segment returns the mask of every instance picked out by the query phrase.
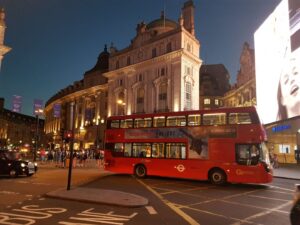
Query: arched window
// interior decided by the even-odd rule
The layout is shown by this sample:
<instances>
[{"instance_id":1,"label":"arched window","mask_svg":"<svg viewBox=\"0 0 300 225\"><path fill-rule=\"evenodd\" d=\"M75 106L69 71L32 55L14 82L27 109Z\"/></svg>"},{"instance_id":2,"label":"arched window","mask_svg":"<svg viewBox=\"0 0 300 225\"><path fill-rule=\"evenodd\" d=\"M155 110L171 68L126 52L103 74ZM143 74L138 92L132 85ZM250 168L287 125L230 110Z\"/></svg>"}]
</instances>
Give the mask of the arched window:
<instances>
[{"instance_id":1,"label":"arched window","mask_svg":"<svg viewBox=\"0 0 300 225\"><path fill-rule=\"evenodd\" d=\"M144 111L144 97L145 93L144 88L139 88L137 91L136 106L136 112L139 113L145 112Z\"/></svg>"},{"instance_id":2,"label":"arched window","mask_svg":"<svg viewBox=\"0 0 300 225\"><path fill-rule=\"evenodd\" d=\"M167 105L167 83L162 83L159 87L159 94L158 98L159 96L158 109L160 111L167 111L168 106Z\"/></svg>"},{"instance_id":3,"label":"arched window","mask_svg":"<svg viewBox=\"0 0 300 225\"><path fill-rule=\"evenodd\" d=\"M185 108L186 110L190 110L192 107L192 86L190 82L186 82L185 85Z\"/></svg>"}]
</instances>

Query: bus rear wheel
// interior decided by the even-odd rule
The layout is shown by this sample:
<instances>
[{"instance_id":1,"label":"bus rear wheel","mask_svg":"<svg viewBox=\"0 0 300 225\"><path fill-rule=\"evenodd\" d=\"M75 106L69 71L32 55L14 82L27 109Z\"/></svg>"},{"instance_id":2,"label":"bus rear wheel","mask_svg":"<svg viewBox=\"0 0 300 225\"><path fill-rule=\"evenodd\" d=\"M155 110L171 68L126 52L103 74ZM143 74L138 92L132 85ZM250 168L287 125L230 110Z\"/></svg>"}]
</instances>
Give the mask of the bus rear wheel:
<instances>
[{"instance_id":1,"label":"bus rear wheel","mask_svg":"<svg viewBox=\"0 0 300 225\"><path fill-rule=\"evenodd\" d=\"M139 178L145 178L146 176L146 169L144 165L137 165L135 168L135 176Z\"/></svg>"},{"instance_id":2,"label":"bus rear wheel","mask_svg":"<svg viewBox=\"0 0 300 225\"><path fill-rule=\"evenodd\" d=\"M221 185L226 183L227 182L227 178L225 172L223 170L219 169L213 169L209 174L209 178L211 183L217 185Z\"/></svg>"}]
</instances>

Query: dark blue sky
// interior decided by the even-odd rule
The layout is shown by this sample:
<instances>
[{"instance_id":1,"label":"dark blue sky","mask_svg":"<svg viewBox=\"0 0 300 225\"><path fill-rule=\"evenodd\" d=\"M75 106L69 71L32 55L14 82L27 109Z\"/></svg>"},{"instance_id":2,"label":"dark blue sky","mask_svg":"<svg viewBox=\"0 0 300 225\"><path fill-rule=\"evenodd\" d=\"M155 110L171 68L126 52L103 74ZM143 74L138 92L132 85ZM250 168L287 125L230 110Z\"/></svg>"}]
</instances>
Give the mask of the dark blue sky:
<instances>
[{"instance_id":1,"label":"dark blue sky","mask_svg":"<svg viewBox=\"0 0 300 225\"><path fill-rule=\"evenodd\" d=\"M103 49L105 43L109 46L112 41L119 50L130 45L130 40L134 38L136 25L143 20L147 23L160 17L160 12L165 8L167 18L177 21L179 17L184 0L0 0L0 7L5 7L7 28L5 38L5 44L13 49L7 54L2 62L0 74L0 97L4 97L6 102L5 108L11 109L13 95L22 95L22 113L32 116L34 99L41 99L45 102L59 90L66 87L75 81L82 79L84 73L95 65L98 55ZM250 46L254 48L253 37L254 32L281 0L194 0L195 8L195 21L196 35L201 44L200 55L205 64L223 63L229 71L232 83L235 82L236 75L239 68L239 59L244 41L249 42Z\"/></svg>"}]
</instances>

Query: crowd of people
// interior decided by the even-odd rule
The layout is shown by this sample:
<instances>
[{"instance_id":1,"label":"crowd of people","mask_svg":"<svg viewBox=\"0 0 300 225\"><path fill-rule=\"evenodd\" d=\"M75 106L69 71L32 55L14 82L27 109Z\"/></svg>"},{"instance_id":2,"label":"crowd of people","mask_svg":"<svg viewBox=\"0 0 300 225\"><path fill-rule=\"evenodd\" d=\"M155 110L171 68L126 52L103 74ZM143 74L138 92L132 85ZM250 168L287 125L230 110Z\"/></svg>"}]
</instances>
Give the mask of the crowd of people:
<instances>
[{"instance_id":1,"label":"crowd of people","mask_svg":"<svg viewBox=\"0 0 300 225\"><path fill-rule=\"evenodd\" d=\"M56 167L64 168L67 167L70 159L70 151L62 149L54 149L56 150L51 150L47 151L43 150L40 151L40 159L42 164L55 164ZM77 167L87 167L87 165L91 160L96 161L96 165L100 168L103 164L103 152L99 150L93 151L95 150L77 150L73 152L73 160L72 165L74 168Z\"/></svg>"}]
</instances>

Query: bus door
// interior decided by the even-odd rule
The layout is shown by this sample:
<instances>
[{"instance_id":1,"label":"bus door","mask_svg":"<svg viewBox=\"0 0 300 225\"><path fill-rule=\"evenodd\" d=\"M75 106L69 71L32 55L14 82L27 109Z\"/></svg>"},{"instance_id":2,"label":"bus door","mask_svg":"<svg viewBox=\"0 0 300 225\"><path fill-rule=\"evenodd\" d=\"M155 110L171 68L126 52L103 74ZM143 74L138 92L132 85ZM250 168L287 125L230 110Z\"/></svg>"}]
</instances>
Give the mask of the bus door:
<instances>
[{"instance_id":1,"label":"bus door","mask_svg":"<svg viewBox=\"0 0 300 225\"><path fill-rule=\"evenodd\" d=\"M258 181L264 178L260 177L263 175L262 170L264 170L263 166L260 162L261 155L260 146L259 144L255 144L251 143L253 144L236 144L236 162L238 166L235 169L234 173L234 177L233 179L238 181L241 182L260 182Z\"/></svg>"}]
</instances>

